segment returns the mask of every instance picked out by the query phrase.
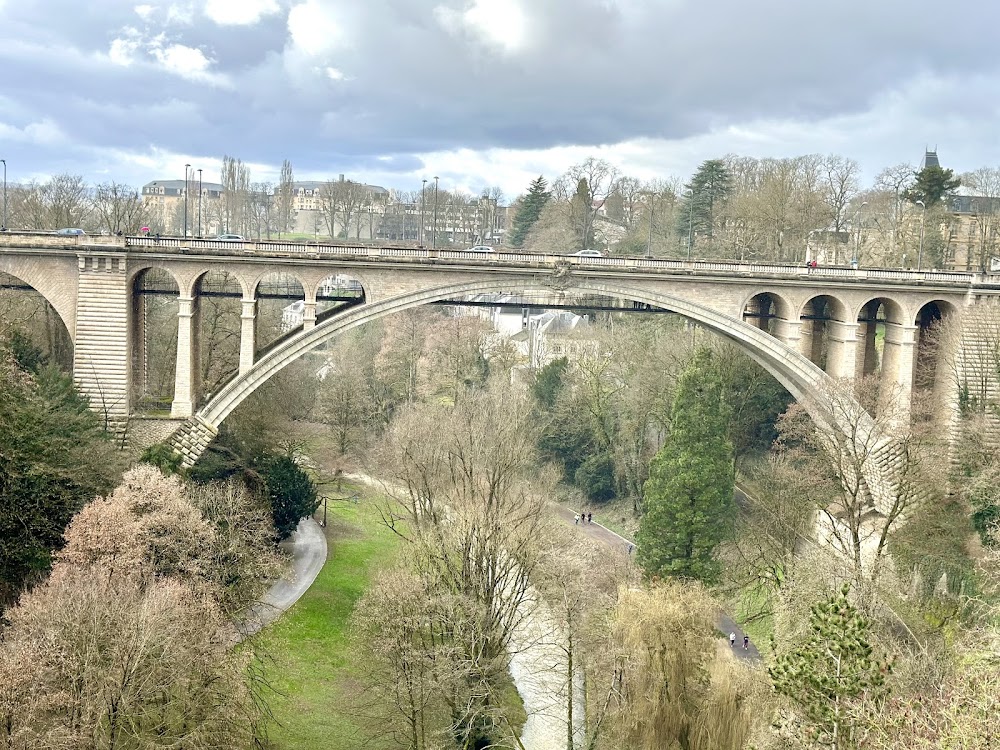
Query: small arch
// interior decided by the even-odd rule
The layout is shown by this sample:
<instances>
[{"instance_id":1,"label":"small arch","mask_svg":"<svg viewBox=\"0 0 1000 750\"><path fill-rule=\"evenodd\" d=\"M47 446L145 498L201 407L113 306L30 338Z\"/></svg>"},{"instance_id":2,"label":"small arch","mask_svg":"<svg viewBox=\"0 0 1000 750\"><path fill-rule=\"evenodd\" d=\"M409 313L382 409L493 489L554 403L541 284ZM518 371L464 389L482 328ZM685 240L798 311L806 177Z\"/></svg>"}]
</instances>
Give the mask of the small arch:
<instances>
[{"instance_id":1,"label":"small arch","mask_svg":"<svg viewBox=\"0 0 1000 750\"><path fill-rule=\"evenodd\" d=\"M856 375L862 377L881 372L887 326L892 325L897 326L904 325L906 321L904 310L898 302L888 298L877 297L868 300L858 307L855 319L858 325L857 333L858 349L856 360Z\"/></svg>"},{"instance_id":2,"label":"small arch","mask_svg":"<svg viewBox=\"0 0 1000 750\"><path fill-rule=\"evenodd\" d=\"M800 323L800 350L807 358L826 372L831 372L830 352L833 347L831 338L834 324L848 322L849 314L847 307L838 298L828 295L817 295L804 302L797 316Z\"/></svg>"},{"instance_id":3,"label":"small arch","mask_svg":"<svg viewBox=\"0 0 1000 750\"><path fill-rule=\"evenodd\" d=\"M157 266L145 266L131 275L132 304L130 308L129 324L132 378L130 400L134 411L147 413L169 411L174 397L178 320L178 299L181 291L176 278L168 269Z\"/></svg>"},{"instance_id":4,"label":"small arch","mask_svg":"<svg viewBox=\"0 0 1000 750\"><path fill-rule=\"evenodd\" d=\"M921 409L916 410L932 417L946 405L946 396L948 391L947 370L942 364L942 357L944 350L942 339L948 321L957 314L957 308L951 303L944 300L932 300L921 306L915 315L914 322L916 326L913 381L913 400L928 399L926 411Z\"/></svg>"},{"instance_id":5,"label":"small arch","mask_svg":"<svg viewBox=\"0 0 1000 750\"><path fill-rule=\"evenodd\" d=\"M742 318L745 323L775 336L779 335L779 321L787 321L791 305L781 296L769 291L753 294L744 304Z\"/></svg>"},{"instance_id":6,"label":"small arch","mask_svg":"<svg viewBox=\"0 0 1000 750\"><path fill-rule=\"evenodd\" d=\"M297 276L283 272L276 272L265 275L258 280L254 289L254 295L256 299L255 336L255 355L264 351L280 338L292 331L301 329L306 316L305 304L306 298L304 286Z\"/></svg>"},{"instance_id":7,"label":"small arch","mask_svg":"<svg viewBox=\"0 0 1000 750\"><path fill-rule=\"evenodd\" d=\"M314 291L314 298L316 302L316 319L317 323L321 322L337 312L351 306L364 303L366 298L364 286L360 280L347 274L338 273L329 276L320 281Z\"/></svg>"},{"instance_id":8,"label":"small arch","mask_svg":"<svg viewBox=\"0 0 1000 750\"><path fill-rule=\"evenodd\" d=\"M21 278L12 274L0 272L0 331L8 333L15 331L40 353L44 361L67 373L73 372L74 345L71 334L63 318L45 295Z\"/></svg>"},{"instance_id":9,"label":"small arch","mask_svg":"<svg viewBox=\"0 0 1000 750\"><path fill-rule=\"evenodd\" d=\"M197 401L212 393L239 371L242 322L242 300L244 296L244 288L240 278L234 274L224 270L210 270L199 274L192 288L194 322L192 326L198 343L193 348L194 363L192 368L197 382L192 390Z\"/></svg>"}]
</instances>

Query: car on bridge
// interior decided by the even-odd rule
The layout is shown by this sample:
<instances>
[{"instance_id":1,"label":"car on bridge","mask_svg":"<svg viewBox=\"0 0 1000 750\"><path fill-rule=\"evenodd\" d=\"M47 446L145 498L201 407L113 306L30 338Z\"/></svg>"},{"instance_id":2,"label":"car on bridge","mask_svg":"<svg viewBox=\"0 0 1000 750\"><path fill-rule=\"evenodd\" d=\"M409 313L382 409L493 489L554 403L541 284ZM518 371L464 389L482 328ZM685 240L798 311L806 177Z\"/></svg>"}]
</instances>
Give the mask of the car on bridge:
<instances>
[{"instance_id":1,"label":"car on bridge","mask_svg":"<svg viewBox=\"0 0 1000 750\"><path fill-rule=\"evenodd\" d=\"M79 236L86 235L86 233L83 229L79 228L61 228L55 232L56 235L65 236Z\"/></svg>"},{"instance_id":2,"label":"car on bridge","mask_svg":"<svg viewBox=\"0 0 1000 750\"><path fill-rule=\"evenodd\" d=\"M603 257L603 253L599 251L591 249L584 249L571 254L572 256L579 257Z\"/></svg>"},{"instance_id":3,"label":"car on bridge","mask_svg":"<svg viewBox=\"0 0 1000 750\"><path fill-rule=\"evenodd\" d=\"M492 253L495 251L493 246L478 245L468 249L468 252Z\"/></svg>"},{"instance_id":4,"label":"car on bridge","mask_svg":"<svg viewBox=\"0 0 1000 750\"><path fill-rule=\"evenodd\" d=\"M224 233L219 235L214 239L218 240L241 241L244 241L244 237L238 234L230 233Z\"/></svg>"}]
</instances>

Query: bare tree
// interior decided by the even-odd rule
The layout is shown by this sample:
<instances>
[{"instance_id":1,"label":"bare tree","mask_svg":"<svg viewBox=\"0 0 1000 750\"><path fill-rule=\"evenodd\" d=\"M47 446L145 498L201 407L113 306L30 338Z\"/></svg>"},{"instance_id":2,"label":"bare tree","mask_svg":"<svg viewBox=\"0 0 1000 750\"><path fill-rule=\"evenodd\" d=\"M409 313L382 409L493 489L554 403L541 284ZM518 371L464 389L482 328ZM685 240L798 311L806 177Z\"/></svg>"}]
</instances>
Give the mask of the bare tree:
<instances>
[{"instance_id":1,"label":"bare tree","mask_svg":"<svg viewBox=\"0 0 1000 750\"><path fill-rule=\"evenodd\" d=\"M149 213L139 190L114 181L99 184L94 188L93 207L97 217L99 228L114 234L134 234L147 223Z\"/></svg>"},{"instance_id":2,"label":"bare tree","mask_svg":"<svg viewBox=\"0 0 1000 750\"><path fill-rule=\"evenodd\" d=\"M248 210L250 179L249 169L241 160L228 156L223 156L221 172L222 196L222 218L225 231L250 234L247 230L248 224Z\"/></svg>"},{"instance_id":3,"label":"bare tree","mask_svg":"<svg viewBox=\"0 0 1000 750\"><path fill-rule=\"evenodd\" d=\"M290 232L294 227L294 177L291 162L286 159L282 164L276 198L276 228L280 238L282 234Z\"/></svg>"},{"instance_id":4,"label":"bare tree","mask_svg":"<svg viewBox=\"0 0 1000 750\"><path fill-rule=\"evenodd\" d=\"M861 172L860 165L854 160L837 155L831 154L823 159L822 165L825 187L825 201L829 208L832 218L832 227L834 231L839 232L843 230L847 220L847 207L859 191L859 179Z\"/></svg>"},{"instance_id":5,"label":"bare tree","mask_svg":"<svg viewBox=\"0 0 1000 750\"><path fill-rule=\"evenodd\" d=\"M558 182L566 185L563 189L567 194L576 193L575 198L581 201L573 228L575 233L582 238L583 248L587 250L597 213L615 190L619 177L618 169L603 159L595 159L591 157L579 164L571 166Z\"/></svg>"}]
</instances>

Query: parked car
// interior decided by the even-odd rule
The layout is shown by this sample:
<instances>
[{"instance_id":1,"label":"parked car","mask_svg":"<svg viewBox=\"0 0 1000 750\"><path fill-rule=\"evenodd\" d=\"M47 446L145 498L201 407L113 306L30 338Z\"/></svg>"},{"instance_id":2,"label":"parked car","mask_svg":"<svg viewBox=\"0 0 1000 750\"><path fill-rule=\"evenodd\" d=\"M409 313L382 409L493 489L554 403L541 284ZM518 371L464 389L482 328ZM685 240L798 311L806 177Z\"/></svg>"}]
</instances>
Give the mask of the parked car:
<instances>
[{"instance_id":1,"label":"parked car","mask_svg":"<svg viewBox=\"0 0 1000 750\"><path fill-rule=\"evenodd\" d=\"M79 236L86 235L86 233L83 229L79 228L62 228L55 232L56 235L69 236Z\"/></svg>"},{"instance_id":2,"label":"parked car","mask_svg":"<svg viewBox=\"0 0 1000 750\"><path fill-rule=\"evenodd\" d=\"M240 235L231 233L225 233L219 235L214 239L219 240L244 241L244 237Z\"/></svg>"},{"instance_id":3,"label":"parked car","mask_svg":"<svg viewBox=\"0 0 1000 750\"><path fill-rule=\"evenodd\" d=\"M599 251L591 249L584 249L571 254L574 256L579 257L603 257L603 253Z\"/></svg>"},{"instance_id":4,"label":"parked car","mask_svg":"<svg viewBox=\"0 0 1000 750\"><path fill-rule=\"evenodd\" d=\"M494 248L492 246L478 245L472 247L467 251L474 252L490 253L494 252Z\"/></svg>"}]
</instances>

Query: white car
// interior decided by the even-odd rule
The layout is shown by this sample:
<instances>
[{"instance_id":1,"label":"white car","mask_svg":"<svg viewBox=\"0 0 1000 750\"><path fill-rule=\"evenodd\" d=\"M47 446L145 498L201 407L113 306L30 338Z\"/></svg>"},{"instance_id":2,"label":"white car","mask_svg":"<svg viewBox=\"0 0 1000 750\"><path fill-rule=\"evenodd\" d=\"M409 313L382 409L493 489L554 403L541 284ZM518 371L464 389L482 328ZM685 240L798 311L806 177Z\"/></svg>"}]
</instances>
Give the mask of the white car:
<instances>
[{"instance_id":1,"label":"white car","mask_svg":"<svg viewBox=\"0 0 1000 750\"><path fill-rule=\"evenodd\" d=\"M490 253L494 252L494 248L492 246L478 245L473 247L468 250L469 252L473 252Z\"/></svg>"},{"instance_id":2,"label":"white car","mask_svg":"<svg viewBox=\"0 0 1000 750\"><path fill-rule=\"evenodd\" d=\"M218 240L244 241L243 236L237 234L227 233L218 235L215 239Z\"/></svg>"},{"instance_id":3,"label":"white car","mask_svg":"<svg viewBox=\"0 0 1000 750\"><path fill-rule=\"evenodd\" d=\"M591 249L584 249L571 254L574 256L577 257L603 257L603 253L599 251Z\"/></svg>"}]
</instances>

